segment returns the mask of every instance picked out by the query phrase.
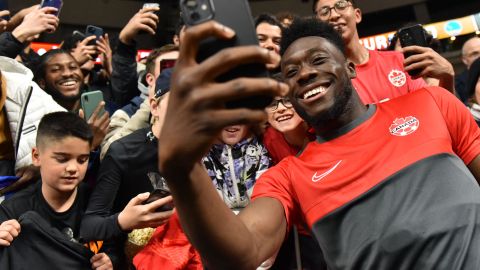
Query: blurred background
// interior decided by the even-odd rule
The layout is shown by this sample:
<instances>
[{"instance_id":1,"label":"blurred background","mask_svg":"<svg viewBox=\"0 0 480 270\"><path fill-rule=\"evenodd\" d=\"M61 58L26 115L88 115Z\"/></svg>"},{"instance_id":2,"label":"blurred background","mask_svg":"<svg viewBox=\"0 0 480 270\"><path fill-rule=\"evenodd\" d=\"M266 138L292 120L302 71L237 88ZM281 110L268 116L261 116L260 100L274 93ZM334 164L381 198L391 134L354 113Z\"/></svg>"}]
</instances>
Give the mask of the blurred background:
<instances>
[{"instance_id":1,"label":"blurred background","mask_svg":"<svg viewBox=\"0 0 480 270\"><path fill-rule=\"evenodd\" d=\"M356 5L363 10L363 20L358 29L364 45L371 49L382 49L386 42L384 37L389 37L389 33L396 30L406 23L417 22L425 24L443 22L445 23L437 26L450 30L438 36L441 41L443 55L453 63L458 73L463 67L460 61L460 52L461 46L466 39L473 35L480 35L480 0L356 0ZM62 38L70 34L75 30L84 31L86 26L90 24L103 27L114 42L120 30L145 2L157 2L161 5L160 22L156 36L141 36L138 40L139 49L149 49L170 43L178 20L179 13L177 0L65 0L60 16L61 24L58 30L53 34L44 35L37 41L51 43L60 43ZM263 12L277 13L287 11L303 16L312 15L312 0L249 0L253 16ZM0 9L8 9L14 13L21 9L41 2L41 0L0 0ZM465 19L473 22L471 26L464 26L465 22L457 19L470 15L475 15ZM447 26L444 21L450 21Z\"/></svg>"}]
</instances>

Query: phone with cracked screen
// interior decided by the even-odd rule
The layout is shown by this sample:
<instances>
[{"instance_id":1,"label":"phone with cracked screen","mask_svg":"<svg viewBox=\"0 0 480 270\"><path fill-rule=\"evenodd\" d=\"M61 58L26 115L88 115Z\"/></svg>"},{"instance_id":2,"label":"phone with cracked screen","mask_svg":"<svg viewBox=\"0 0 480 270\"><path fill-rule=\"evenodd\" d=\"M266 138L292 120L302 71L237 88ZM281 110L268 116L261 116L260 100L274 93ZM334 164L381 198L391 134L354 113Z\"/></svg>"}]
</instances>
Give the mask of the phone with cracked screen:
<instances>
[{"instance_id":1,"label":"phone with cracked screen","mask_svg":"<svg viewBox=\"0 0 480 270\"><path fill-rule=\"evenodd\" d=\"M418 46L427 47L427 41L425 31L420 23L415 25L406 27L399 29L397 33L400 43L402 47L414 46ZM418 75L421 71L420 69L416 69L408 72L412 77ZM415 53L405 53L403 57L407 58Z\"/></svg>"},{"instance_id":2,"label":"phone with cracked screen","mask_svg":"<svg viewBox=\"0 0 480 270\"><path fill-rule=\"evenodd\" d=\"M84 117L85 121L88 121L97 107L103 100L103 93L99 90L96 91L86 92L81 95L81 107L84 113ZM97 117L101 116L105 113L105 109L103 107L99 113L98 113Z\"/></svg>"},{"instance_id":3,"label":"phone with cracked screen","mask_svg":"<svg viewBox=\"0 0 480 270\"><path fill-rule=\"evenodd\" d=\"M63 1L61 0L42 0L40 6L41 8L46 7L53 7L57 8L58 11L53 14L57 16L57 17L59 16L61 9L63 5Z\"/></svg>"},{"instance_id":4,"label":"phone with cracked screen","mask_svg":"<svg viewBox=\"0 0 480 270\"><path fill-rule=\"evenodd\" d=\"M199 46L197 57L197 61L201 62L223 49L238 46L259 45L249 5L247 0L180 0L180 6L182 17L187 26L193 26L210 20L214 20L233 29L236 33L235 37L229 40L222 40L214 38L209 38L203 41ZM268 77L268 72L264 63L250 63L244 64L232 69L216 78L217 82L223 82L242 77ZM230 101L225 104L227 108L242 108L242 107L259 109L264 108L271 103L273 97L264 95L259 95L246 98L243 98Z\"/></svg>"}]
</instances>

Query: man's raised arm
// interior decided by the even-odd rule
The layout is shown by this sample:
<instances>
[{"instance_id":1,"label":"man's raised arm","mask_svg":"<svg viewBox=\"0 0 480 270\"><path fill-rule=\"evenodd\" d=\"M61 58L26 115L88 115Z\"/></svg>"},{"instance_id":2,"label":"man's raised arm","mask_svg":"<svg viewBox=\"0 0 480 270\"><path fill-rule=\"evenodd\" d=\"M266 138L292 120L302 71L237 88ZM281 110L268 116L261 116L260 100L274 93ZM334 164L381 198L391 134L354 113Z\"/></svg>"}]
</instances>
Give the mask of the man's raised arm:
<instances>
[{"instance_id":1,"label":"man's raised arm","mask_svg":"<svg viewBox=\"0 0 480 270\"><path fill-rule=\"evenodd\" d=\"M274 198L260 198L251 203L239 216L234 215L220 198L202 164L201 159L208 151L221 129L232 124L249 124L264 121L266 116L264 111L244 108L234 109L226 109L224 103L233 99L262 94L273 95L284 95L289 91L287 86L267 78L240 78L223 83L215 83L215 78L220 74L240 64L250 62L274 63L279 61L279 56L257 46L230 48L220 52L201 63L197 63L195 59L200 41L211 36L223 39L235 37L233 31L215 22L211 21L187 29L180 48L180 53L171 82L171 93L166 117L159 141L159 162L160 170L167 180L184 230L193 244L199 251L208 269L254 269L276 252L282 244L286 231L286 220L282 204Z\"/></svg>"}]
</instances>

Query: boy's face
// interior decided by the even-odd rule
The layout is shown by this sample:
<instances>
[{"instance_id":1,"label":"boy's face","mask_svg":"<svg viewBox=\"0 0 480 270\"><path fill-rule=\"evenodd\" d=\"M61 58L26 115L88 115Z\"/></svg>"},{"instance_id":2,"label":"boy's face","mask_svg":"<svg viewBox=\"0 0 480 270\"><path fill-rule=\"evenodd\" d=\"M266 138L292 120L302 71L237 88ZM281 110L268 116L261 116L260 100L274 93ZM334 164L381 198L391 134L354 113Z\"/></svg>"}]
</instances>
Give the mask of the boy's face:
<instances>
[{"instance_id":1,"label":"boy's face","mask_svg":"<svg viewBox=\"0 0 480 270\"><path fill-rule=\"evenodd\" d=\"M249 128L245 125L234 125L232 126L228 126L223 129L220 134L219 139L222 143L227 144L232 146L238 143L243 139L247 137Z\"/></svg>"},{"instance_id":2,"label":"boy's face","mask_svg":"<svg viewBox=\"0 0 480 270\"><path fill-rule=\"evenodd\" d=\"M61 193L74 191L77 186L83 179L87 170L90 148L89 142L73 136L69 136L61 140L53 142L49 141L41 143L38 147L33 148L32 153L33 164L40 167L40 172L42 180L42 190L53 193Z\"/></svg>"}]
</instances>

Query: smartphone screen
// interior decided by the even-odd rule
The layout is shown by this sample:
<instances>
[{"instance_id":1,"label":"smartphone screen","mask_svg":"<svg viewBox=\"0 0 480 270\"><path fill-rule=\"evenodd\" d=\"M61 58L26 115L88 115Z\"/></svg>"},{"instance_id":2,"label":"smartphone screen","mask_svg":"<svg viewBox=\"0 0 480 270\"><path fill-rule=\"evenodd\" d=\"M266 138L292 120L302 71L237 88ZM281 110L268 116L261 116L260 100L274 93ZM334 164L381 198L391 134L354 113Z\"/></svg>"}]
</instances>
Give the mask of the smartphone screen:
<instances>
[{"instance_id":1,"label":"smartphone screen","mask_svg":"<svg viewBox=\"0 0 480 270\"><path fill-rule=\"evenodd\" d=\"M200 45L197 57L197 61L201 62L221 50L230 47L239 46L258 45L258 41L249 5L247 0L180 0L180 5L182 16L187 26L196 25L209 20L214 20L233 29L236 33L235 38L228 40L223 40L211 38L203 41ZM268 73L265 65L258 63L247 63L239 66L226 72L215 79L219 82L225 82L240 77L248 77L252 78L259 77L268 77ZM271 103L272 97L264 95L259 95L230 101L225 104L227 108L238 108L243 107L259 109L264 108Z\"/></svg>"},{"instance_id":2,"label":"smartphone screen","mask_svg":"<svg viewBox=\"0 0 480 270\"><path fill-rule=\"evenodd\" d=\"M162 71L166 69L173 68L175 66L176 60L177 59L164 59L160 61L160 71Z\"/></svg>"},{"instance_id":3,"label":"smartphone screen","mask_svg":"<svg viewBox=\"0 0 480 270\"><path fill-rule=\"evenodd\" d=\"M160 4L156 3L144 3L143 8L147 8L156 7L160 8Z\"/></svg>"},{"instance_id":4,"label":"smartphone screen","mask_svg":"<svg viewBox=\"0 0 480 270\"><path fill-rule=\"evenodd\" d=\"M58 17L60 13L60 11L63 5L63 1L61 0L42 0L42 1L40 5L41 8L46 7L54 7L58 9L59 10L55 13L53 14L56 15Z\"/></svg>"}]
</instances>

